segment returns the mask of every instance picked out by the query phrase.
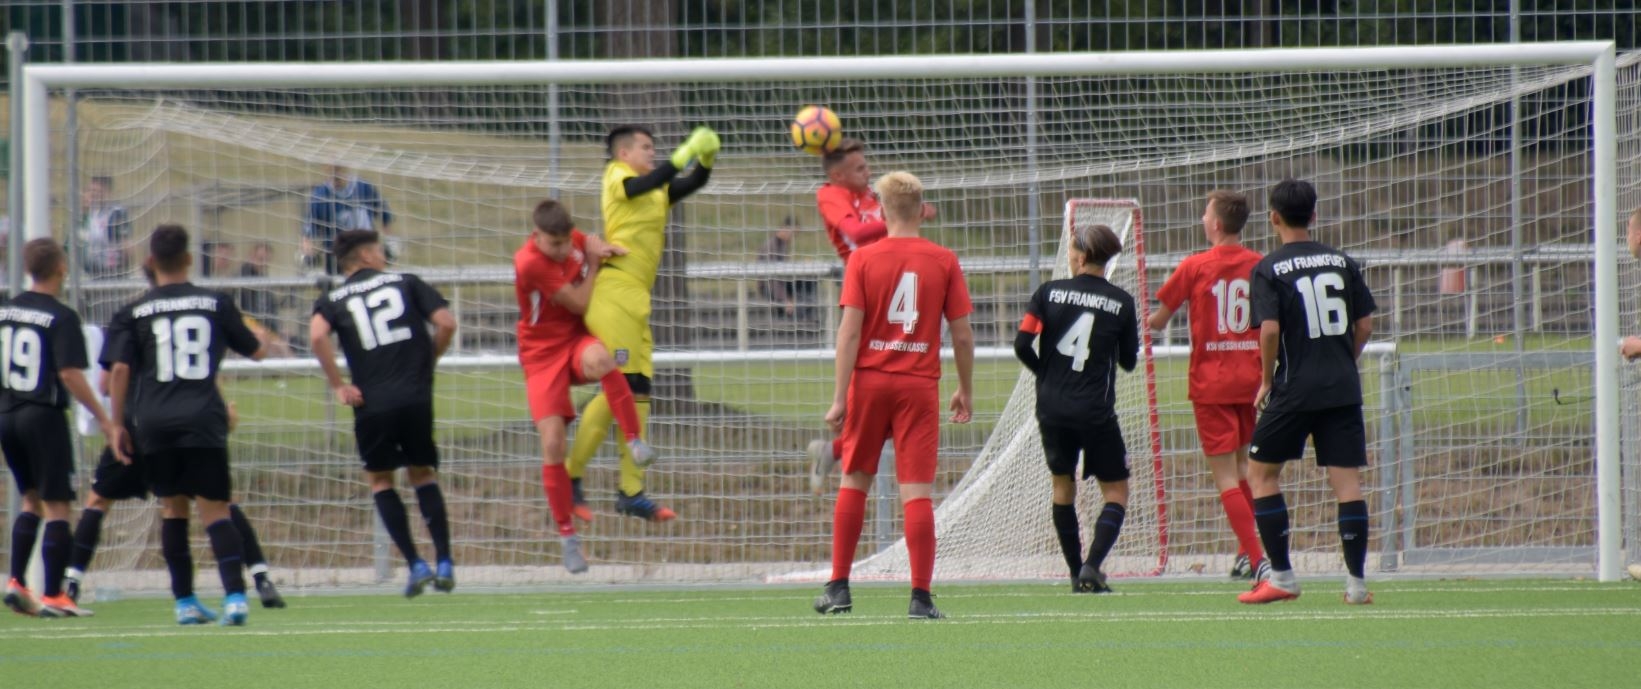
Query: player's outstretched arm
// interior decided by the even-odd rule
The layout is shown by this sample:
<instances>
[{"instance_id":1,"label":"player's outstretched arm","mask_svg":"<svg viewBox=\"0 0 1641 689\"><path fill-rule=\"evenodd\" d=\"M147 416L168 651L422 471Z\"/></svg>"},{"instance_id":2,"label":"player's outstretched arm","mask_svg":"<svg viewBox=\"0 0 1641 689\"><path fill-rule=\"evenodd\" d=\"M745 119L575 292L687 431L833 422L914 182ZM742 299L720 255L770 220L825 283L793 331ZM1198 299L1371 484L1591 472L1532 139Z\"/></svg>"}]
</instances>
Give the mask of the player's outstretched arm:
<instances>
[{"instance_id":1,"label":"player's outstretched arm","mask_svg":"<svg viewBox=\"0 0 1641 689\"><path fill-rule=\"evenodd\" d=\"M1153 331L1161 331L1166 327L1175 311L1165 304L1159 304L1156 310L1152 312L1147 321L1147 327Z\"/></svg>"},{"instance_id":2,"label":"player's outstretched arm","mask_svg":"<svg viewBox=\"0 0 1641 689\"><path fill-rule=\"evenodd\" d=\"M863 246L886 236L887 226L883 220L864 221L856 210L846 191L832 187L823 187L817 194L817 208L826 224L838 228L839 232L856 246Z\"/></svg>"},{"instance_id":3,"label":"player's outstretched arm","mask_svg":"<svg viewBox=\"0 0 1641 689\"><path fill-rule=\"evenodd\" d=\"M103 432L108 445L113 449L117 460L125 454L120 438L123 428L110 417L85 376L83 368L64 368L59 371L59 378L73 397L93 415Z\"/></svg>"},{"instance_id":4,"label":"player's outstretched arm","mask_svg":"<svg viewBox=\"0 0 1641 689\"><path fill-rule=\"evenodd\" d=\"M1256 408L1263 409L1267 401L1273 383L1281 334L1280 322L1276 320L1267 320L1262 322L1259 335L1259 348L1261 361L1262 381L1255 400Z\"/></svg>"},{"instance_id":5,"label":"player's outstretched arm","mask_svg":"<svg viewBox=\"0 0 1641 689\"><path fill-rule=\"evenodd\" d=\"M1372 316L1368 315L1357 319L1353 325L1353 354L1354 358L1359 359L1373 331Z\"/></svg>"},{"instance_id":6,"label":"player's outstretched arm","mask_svg":"<svg viewBox=\"0 0 1641 689\"><path fill-rule=\"evenodd\" d=\"M864 320L864 311L854 307L845 307L838 331L835 359L835 386L833 403L825 417L826 423L834 433L841 432L846 414L848 392L854 370L857 362Z\"/></svg>"},{"instance_id":7,"label":"player's outstretched arm","mask_svg":"<svg viewBox=\"0 0 1641 689\"><path fill-rule=\"evenodd\" d=\"M114 419L125 419L124 407L128 391L131 370L129 364L122 361L113 364L108 374L111 405L112 409L110 415ZM121 433L109 438L111 445L118 442L120 446L116 456L117 460L126 465L131 464L130 453L132 449L129 437L124 434L122 429Z\"/></svg>"},{"instance_id":8,"label":"player's outstretched arm","mask_svg":"<svg viewBox=\"0 0 1641 689\"><path fill-rule=\"evenodd\" d=\"M436 361L448 351L458 327L457 320L448 308L439 308L429 315L429 320L435 327L435 331L432 336Z\"/></svg>"},{"instance_id":9,"label":"player's outstretched arm","mask_svg":"<svg viewBox=\"0 0 1641 689\"><path fill-rule=\"evenodd\" d=\"M949 326L953 343L954 357L959 379L959 389L955 392L950 405L952 413L951 420L956 423L967 423L971 420L973 408L972 389L975 339L968 315L949 322Z\"/></svg>"},{"instance_id":10,"label":"player's outstretched arm","mask_svg":"<svg viewBox=\"0 0 1641 689\"><path fill-rule=\"evenodd\" d=\"M345 382L342 377L340 369L336 361L336 352L330 336L332 331L330 323L321 315L316 313L310 321L310 346L323 371L329 386L339 403L349 406L357 407L363 404L362 394L358 388Z\"/></svg>"}]
</instances>

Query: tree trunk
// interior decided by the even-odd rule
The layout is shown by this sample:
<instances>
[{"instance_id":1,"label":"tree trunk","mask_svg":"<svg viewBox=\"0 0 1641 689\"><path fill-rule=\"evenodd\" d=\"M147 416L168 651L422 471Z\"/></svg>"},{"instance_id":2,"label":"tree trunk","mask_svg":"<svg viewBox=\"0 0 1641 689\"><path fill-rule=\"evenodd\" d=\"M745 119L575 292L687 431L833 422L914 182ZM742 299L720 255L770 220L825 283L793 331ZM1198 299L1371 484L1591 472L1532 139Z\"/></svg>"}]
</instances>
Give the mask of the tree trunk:
<instances>
[{"instance_id":1,"label":"tree trunk","mask_svg":"<svg viewBox=\"0 0 1641 689\"><path fill-rule=\"evenodd\" d=\"M670 58L676 55L675 0L650 0L642 3L631 0L599 0L599 25L623 29L604 36L603 56L614 59ZM674 207L666 229L666 245L652 299L651 327L657 348L685 348L693 342L693 314L690 307L687 277L687 236L682 227L685 220L685 206ZM655 131L658 157L680 144L686 131L677 90L662 84L613 87L605 111L611 119L603 123L606 130L621 124L642 124ZM691 372L688 368L657 369L653 396L656 414L678 413L695 399Z\"/></svg>"}]
</instances>

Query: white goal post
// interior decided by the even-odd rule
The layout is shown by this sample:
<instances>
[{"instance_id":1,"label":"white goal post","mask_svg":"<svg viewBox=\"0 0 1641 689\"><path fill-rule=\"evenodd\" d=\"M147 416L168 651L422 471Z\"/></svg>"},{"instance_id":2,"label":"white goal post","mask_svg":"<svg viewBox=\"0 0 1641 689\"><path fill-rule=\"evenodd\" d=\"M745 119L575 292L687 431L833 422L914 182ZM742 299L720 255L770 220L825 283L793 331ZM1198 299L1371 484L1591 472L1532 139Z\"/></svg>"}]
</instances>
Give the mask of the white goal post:
<instances>
[{"instance_id":1,"label":"white goal post","mask_svg":"<svg viewBox=\"0 0 1641 689\"><path fill-rule=\"evenodd\" d=\"M629 84L667 82L835 82L854 79L898 79L909 75L960 78L1127 76L1280 72L1298 69L1348 71L1355 70L1565 66L1589 68L1590 198L1595 255L1589 289L1593 292L1594 428L1597 576L1604 582L1618 579L1623 569L1620 462L1620 362L1613 344L1620 337L1617 264L1618 224L1623 213L1617 199L1618 79L1615 49L1611 42L1572 42L1568 43L1470 46L1050 54L928 57L514 62L258 64L27 65L15 94L23 97L23 168L15 172L25 180L24 224L29 238L53 235L51 94L62 89L226 89L427 86L479 84L524 86Z\"/></svg>"}]
</instances>

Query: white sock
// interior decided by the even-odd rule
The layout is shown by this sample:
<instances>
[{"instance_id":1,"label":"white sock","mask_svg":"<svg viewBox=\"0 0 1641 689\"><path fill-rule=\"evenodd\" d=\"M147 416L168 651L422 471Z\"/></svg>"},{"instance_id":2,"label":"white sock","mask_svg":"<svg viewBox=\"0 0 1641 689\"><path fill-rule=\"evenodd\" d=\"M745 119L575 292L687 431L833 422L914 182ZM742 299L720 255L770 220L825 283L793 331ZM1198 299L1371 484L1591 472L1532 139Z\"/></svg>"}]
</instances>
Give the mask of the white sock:
<instances>
[{"instance_id":1,"label":"white sock","mask_svg":"<svg viewBox=\"0 0 1641 689\"><path fill-rule=\"evenodd\" d=\"M78 568L70 567L65 568L64 577L67 579L71 579L78 580L84 577L84 572Z\"/></svg>"},{"instance_id":2,"label":"white sock","mask_svg":"<svg viewBox=\"0 0 1641 689\"><path fill-rule=\"evenodd\" d=\"M1278 570L1272 569L1270 576L1270 580L1272 584L1278 587L1291 592L1297 591L1299 587L1296 576L1293 570Z\"/></svg>"},{"instance_id":3,"label":"white sock","mask_svg":"<svg viewBox=\"0 0 1641 689\"><path fill-rule=\"evenodd\" d=\"M1367 589L1365 579L1347 575L1346 584L1346 591L1353 594L1366 593Z\"/></svg>"}]
</instances>

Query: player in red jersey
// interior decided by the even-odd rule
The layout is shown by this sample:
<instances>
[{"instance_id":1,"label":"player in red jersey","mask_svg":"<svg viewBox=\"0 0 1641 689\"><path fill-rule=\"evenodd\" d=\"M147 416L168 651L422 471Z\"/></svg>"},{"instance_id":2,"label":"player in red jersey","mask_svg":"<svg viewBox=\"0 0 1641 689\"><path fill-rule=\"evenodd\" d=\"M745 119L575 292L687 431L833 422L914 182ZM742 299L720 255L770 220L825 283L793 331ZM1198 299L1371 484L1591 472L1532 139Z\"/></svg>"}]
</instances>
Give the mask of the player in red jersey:
<instances>
[{"instance_id":1,"label":"player in red jersey","mask_svg":"<svg viewBox=\"0 0 1641 689\"><path fill-rule=\"evenodd\" d=\"M846 266L853 252L886 236L887 228L878 196L871 188L870 169L865 156L866 147L862 141L846 137L837 148L823 156L821 164L828 180L816 192L817 207L831 242ZM811 465L811 492L818 495L823 492L826 476L841 458L843 450L840 438L812 440L808 448ZM934 218L938 212L933 204L923 202L920 207L920 218L926 221Z\"/></svg>"},{"instance_id":2,"label":"player in red jersey","mask_svg":"<svg viewBox=\"0 0 1641 689\"><path fill-rule=\"evenodd\" d=\"M563 564L572 573L582 573L588 568L571 515L590 521L591 514L576 511L570 478L566 470L567 424L577 416L570 395L570 386L599 381L634 457L653 459L654 451L638 435L639 424L633 392L608 349L585 328L582 318L590 299L600 259L625 254L625 250L575 230L568 210L555 200L544 200L535 207L531 236L514 255L516 292L520 310L517 332L520 364L524 368L530 413L541 438L543 456L542 483L563 547Z\"/></svg>"},{"instance_id":3,"label":"player in red jersey","mask_svg":"<svg viewBox=\"0 0 1641 689\"><path fill-rule=\"evenodd\" d=\"M968 317L972 310L968 290L955 253L921 237L922 183L908 172L895 172L876 182L889 228L885 239L855 252L845 271L841 304L844 308L838 335L834 400L825 420L842 437L844 478L835 506L831 579L813 607L822 614L847 612L853 609L848 580L864 520L866 502L884 443L892 437L896 451L895 470L901 496L913 591L908 616L915 619L941 619L929 595L936 546L931 491L938 461L941 317L949 323L960 387L950 401L951 421L966 424L972 415L972 379L974 338Z\"/></svg>"},{"instance_id":4,"label":"player in red jersey","mask_svg":"<svg viewBox=\"0 0 1641 689\"><path fill-rule=\"evenodd\" d=\"M1247 476L1248 452L1256 417L1254 401L1261 379L1257 329L1251 328L1250 273L1262 255L1242 245L1240 233L1251 212L1246 197L1233 191L1217 190L1210 193L1202 220L1205 235L1212 248L1184 259L1158 292L1159 308L1150 315L1148 327L1161 331L1181 304L1188 301L1190 330L1189 397L1193 404L1199 439L1209 464L1225 512L1239 544L1239 554L1230 575L1239 578L1254 578L1263 560Z\"/></svg>"}]
</instances>

